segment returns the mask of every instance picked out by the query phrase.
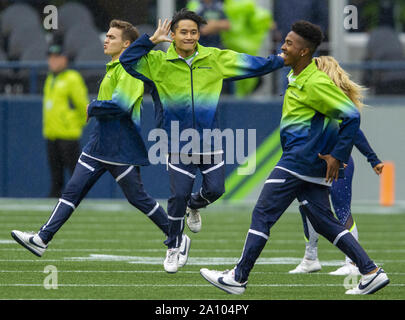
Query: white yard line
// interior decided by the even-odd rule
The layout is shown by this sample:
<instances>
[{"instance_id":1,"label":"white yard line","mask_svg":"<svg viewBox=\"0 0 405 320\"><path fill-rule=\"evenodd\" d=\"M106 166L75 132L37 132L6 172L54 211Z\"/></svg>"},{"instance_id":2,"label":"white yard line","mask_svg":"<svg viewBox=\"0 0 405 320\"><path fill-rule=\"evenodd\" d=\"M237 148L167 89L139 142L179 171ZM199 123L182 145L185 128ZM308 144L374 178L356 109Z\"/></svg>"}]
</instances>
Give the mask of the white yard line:
<instances>
[{"instance_id":1,"label":"white yard line","mask_svg":"<svg viewBox=\"0 0 405 320\"><path fill-rule=\"evenodd\" d=\"M39 263L48 262L58 262L62 263L71 262L121 262L133 264L160 265L163 263L164 256L156 257L136 256L101 254L89 254L88 256L72 257L66 257L62 259L0 259L0 262L7 262L18 263L29 262L27 263L35 262ZM197 265L201 266L218 265L235 265L239 257L190 257L188 261L188 265ZM300 257L260 257L255 264L259 265L295 265L301 262L302 258ZM343 265L343 260L328 260L322 261L319 262L324 266L339 266ZM404 263L405 260L382 260L376 261L377 264L382 265L386 263Z\"/></svg>"},{"instance_id":2,"label":"white yard line","mask_svg":"<svg viewBox=\"0 0 405 320\"><path fill-rule=\"evenodd\" d=\"M107 273L111 274L118 273L126 273L130 274L145 273L159 273L166 274L166 271L162 270L58 270L58 273ZM41 270L0 270L0 273L45 273ZM282 275L295 276L285 272L269 272L253 271L249 274L254 274L277 275ZM181 270L181 273L190 274L199 274L199 271L191 271ZM405 273L397 272L389 272L389 275L405 276ZM310 276L317 275L330 275L326 272L316 272L310 274ZM336 279L340 279L337 276Z\"/></svg>"},{"instance_id":3,"label":"white yard line","mask_svg":"<svg viewBox=\"0 0 405 320\"><path fill-rule=\"evenodd\" d=\"M94 243L121 243L124 241L127 243L135 243L139 242L139 239L132 240L127 238L119 239L95 239L93 238L89 239L83 238L77 239L59 238L54 242L63 243L85 243L89 242ZM225 244L230 243L244 243L245 239L244 238L238 239L231 238L233 239L198 239L198 242L203 243L216 243L214 244L223 243ZM359 241L362 244L369 244L392 245L393 243L398 246L401 245L405 245L405 241L396 241L396 239L390 240L365 240L364 239ZM279 244L303 244L305 240L273 240L270 236L269 241L270 243ZM146 239L141 241L145 243L162 243L162 239ZM2 244L5 244L16 243L12 240L0 240L0 245L2 241L6 241ZM64 231L67 235L70 232ZM133 235L136 231L130 233Z\"/></svg>"},{"instance_id":4,"label":"white yard line","mask_svg":"<svg viewBox=\"0 0 405 320\"><path fill-rule=\"evenodd\" d=\"M49 248L46 252L109 252L133 252L131 253L140 252L153 252L166 253L166 248L156 249L117 249L95 248L90 249L78 248ZM235 253L240 254L242 249L192 249L192 252L226 253ZM405 249L368 249L367 252L370 253L405 253ZM271 249L269 252L275 253L282 252L300 253L304 251L301 249ZM26 249L19 247L15 247L11 248L0 248L0 251L25 251ZM336 249L323 249L321 253L336 253ZM0 244L17 244L13 239L8 243L2 243L0 240Z\"/></svg>"},{"instance_id":5,"label":"white yard line","mask_svg":"<svg viewBox=\"0 0 405 320\"><path fill-rule=\"evenodd\" d=\"M60 284L59 282L58 287L213 287L209 284ZM333 287L343 287L343 284L327 284L323 283L319 284L296 284L293 283L289 284L250 284L249 287L322 287L326 286ZM28 284L21 283L17 284L0 284L0 287L43 287L43 284ZM405 284L400 284L396 283L388 285L391 287L404 287Z\"/></svg>"}]
</instances>

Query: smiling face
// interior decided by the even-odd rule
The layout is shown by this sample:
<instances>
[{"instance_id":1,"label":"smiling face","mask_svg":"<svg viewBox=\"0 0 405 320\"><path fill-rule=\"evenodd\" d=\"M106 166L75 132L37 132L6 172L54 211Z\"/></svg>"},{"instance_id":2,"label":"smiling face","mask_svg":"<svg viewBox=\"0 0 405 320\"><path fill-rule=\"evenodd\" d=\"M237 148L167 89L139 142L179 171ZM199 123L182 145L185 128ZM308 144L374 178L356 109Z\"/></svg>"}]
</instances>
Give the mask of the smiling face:
<instances>
[{"instance_id":1,"label":"smiling face","mask_svg":"<svg viewBox=\"0 0 405 320\"><path fill-rule=\"evenodd\" d=\"M200 37L200 34L197 23L192 20L180 20L177 25L176 29L172 33L171 31L171 36L175 44L176 50L177 53L184 58L185 58L193 54L196 49L197 44Z\"/></svg>"},{"instance_id":2,"label":"smiling face","mask_svg":"<svg viewBox=\"0 0 405 320\"><path fill-rule=\"evenodd\" d=\"M112 60L119 58L120 54L130 45L130 41L126 40L125 42L122 38L122 30L121 30L117 28L110 28L107 33L106 36L104 43L104 53L112 57Z\"/></svg>"},{"instance_id":3,"label":"smiling face","mask_svg":"<svg viewBox=\"0 0 405 320\"><path fill-rule=\"evenodd\" d=\"M284 43L281 49L284 55L285 62L285 66L290 66L294 68L302 58L309 54L310 54L308 46L306 42L303 38L293 31L290 31L287 35Z\"/></svg>"}]
</instances>

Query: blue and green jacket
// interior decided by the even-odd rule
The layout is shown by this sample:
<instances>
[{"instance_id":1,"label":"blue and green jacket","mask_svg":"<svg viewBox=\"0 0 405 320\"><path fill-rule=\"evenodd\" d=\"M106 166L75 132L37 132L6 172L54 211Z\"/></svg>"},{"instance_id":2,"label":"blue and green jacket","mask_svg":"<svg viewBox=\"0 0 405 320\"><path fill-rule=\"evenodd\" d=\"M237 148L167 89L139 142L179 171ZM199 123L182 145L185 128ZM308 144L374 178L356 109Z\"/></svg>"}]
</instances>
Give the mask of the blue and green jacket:
<instances>
[{"instance_id":1,"label":"blue and green jacket","mask_svg":"<svg viewBox=\"0 0 405 320\"><path fill-rule=\"evenodd\" d=\"M340 177L344 175L343 164L348 162L353 146L355 137L359 131L360 121L360 115L358 110L351 100L333 82L325 73L317 69L316 65L313 61L296 77L295 81L290 81L284 99L280 129L280 134L283 153L281 159L277 165L295 172L301 175L313 177L326 177L326 162L318 157L318 154L330 154L341 163ZM293 75L291 70L289 76Z\"/></svg>"},{"instance_id":2,"label":"blue and green jacket","mask_svg":"<svg viewBox=\"0 0 405 320\"><path fill-rule=\"evenodd\" d=\"M143 82L130 76L122 67L118 59L107 64L106 69L106 73L100 85L97 100L93 100L88 107L88 116L95 118L96 122L89 141L83 150L84 153L101 160L115 163L137 165L149 165L147 152L144 142L141 136L141 129L140 125L141 115L141 110L144 88Z\"/></svg>"},{"instance_id":3,"label":"blue and green jacket","mask_svg":"<svg viewBox=\"0 0 405 320\"><path fill-rule=\"evenodd\" d=\"M173 121L178 121L180 133L187 129L195 129L199 134L199 152L205 152L216 151L215 144L203 140L203 130L208 129L212 130L218 128L217 107L224 80L236 80L253 77L261 76L284 66L284 61L281 57L272 55L267 58L253 56L229 50L222 50L197 44L197 54L190 65L176 53L174 43L172 43L166 52L153 50L154 44L149 40L149 36L145 34L133 43L124 52L120 57L120 61L125 70L131 75L148 83L152 86L152 95L155 107L157 126L165 130L169 139L168 151L173 153L171 141L171 125ZM180 150L188 141L179 141Z\"/></svg>"}]
</instances>

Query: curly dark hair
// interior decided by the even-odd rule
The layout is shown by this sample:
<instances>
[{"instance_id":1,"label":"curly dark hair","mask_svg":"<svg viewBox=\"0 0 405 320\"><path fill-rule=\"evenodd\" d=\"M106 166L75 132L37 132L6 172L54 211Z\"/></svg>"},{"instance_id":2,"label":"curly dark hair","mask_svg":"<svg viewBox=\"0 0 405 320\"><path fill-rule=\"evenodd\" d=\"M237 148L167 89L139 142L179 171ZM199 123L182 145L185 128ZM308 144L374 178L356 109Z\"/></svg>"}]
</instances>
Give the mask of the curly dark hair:
<instances>
[{"instance_id":1,"label":"curly dark hair","mask_svg":"<svg viewBox=\"0 0 405 320\"><path fill-rule=\"evenodd\" d=\"M295 22L292 26L292 31L294 32L306 40L309 44L311 51L311 53L314 53L319 45L320 45L324 38L323 32L319 26L304 20L302 20Z\"/></svg>"},{"instance_id":2,"label":"curly dark hair","mask_svg":"<svg viewBox=\"0 0 405 320\"><path fill-rule=\"evenodd\" d=\"M171 26L170 28L173 33L178 26L178 22L182 20L190 20L194 21L197 25L199 30L202 24L203 25L208 23L205 19L194 12L189 10L185 8L184 8L174 14L172 18Z\"/></svg>"}]
</instances>

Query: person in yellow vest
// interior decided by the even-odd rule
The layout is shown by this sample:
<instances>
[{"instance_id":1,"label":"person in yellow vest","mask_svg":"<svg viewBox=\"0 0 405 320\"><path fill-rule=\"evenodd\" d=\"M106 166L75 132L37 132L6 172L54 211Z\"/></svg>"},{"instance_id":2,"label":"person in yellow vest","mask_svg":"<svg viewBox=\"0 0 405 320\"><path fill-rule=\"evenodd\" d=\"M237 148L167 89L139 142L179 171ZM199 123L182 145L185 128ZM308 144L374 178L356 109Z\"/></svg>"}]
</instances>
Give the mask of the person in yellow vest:
<instances>
[{"instance_id":1,"label":"person in yellow vest","mask_svg":"<svg viewBox=\"0 0 405 320\"><path fill-rule=\"evenodd\" d=\"M80 139L82 135L83 128L86 123L86 108L89 102L88 97L88 91L85 83L79 72L74 70L68 69L68 58L59 44L52 44L48 50L48 59L49 73L44 84L43 97L43 135L47 144L48 161L50 169L51 179L51 189L48 197L55 197L59 198L63 189L65 169L68 169L70 175L73 173L77 160L80 155Z\"/></svg>"}]
</instances>

